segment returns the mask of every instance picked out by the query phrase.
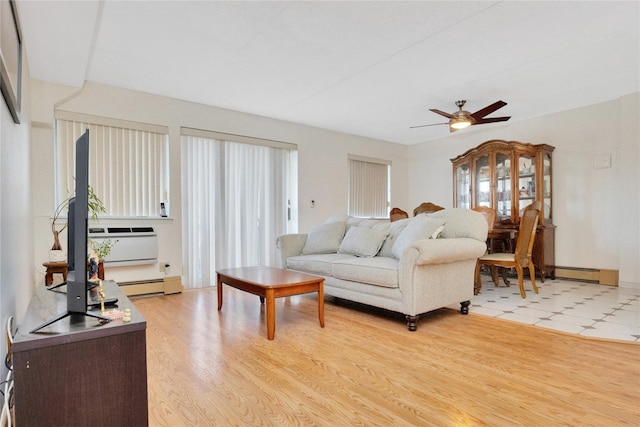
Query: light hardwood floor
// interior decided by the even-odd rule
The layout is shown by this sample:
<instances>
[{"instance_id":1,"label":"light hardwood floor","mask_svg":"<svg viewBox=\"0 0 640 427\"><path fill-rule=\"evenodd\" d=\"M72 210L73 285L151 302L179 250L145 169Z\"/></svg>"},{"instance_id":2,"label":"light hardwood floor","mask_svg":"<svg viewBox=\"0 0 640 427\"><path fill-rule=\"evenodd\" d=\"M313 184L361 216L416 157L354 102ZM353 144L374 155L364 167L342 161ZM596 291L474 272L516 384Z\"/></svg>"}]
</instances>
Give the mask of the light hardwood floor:
<instances>
[{"instance_id":1,"label":"light hardwood floor","mask_svg":"<svg viewBox=\"0 0 640 427\"><path fill-rule=\"evenodd\" d=\"M147 320L149 415L151 426L550 426L605 426L640 425L640 344L590 339L478 315L464 316L448 308L422 316L416 332L407 331L403 317L326 297L324 329L319 327L316 300L312 294L278 299L275 340L267 341L265 312L257 297L226 287L223 310L218 313L215 287L176 295L136 298L132 300Z\"/></svg>"}]
</instances>

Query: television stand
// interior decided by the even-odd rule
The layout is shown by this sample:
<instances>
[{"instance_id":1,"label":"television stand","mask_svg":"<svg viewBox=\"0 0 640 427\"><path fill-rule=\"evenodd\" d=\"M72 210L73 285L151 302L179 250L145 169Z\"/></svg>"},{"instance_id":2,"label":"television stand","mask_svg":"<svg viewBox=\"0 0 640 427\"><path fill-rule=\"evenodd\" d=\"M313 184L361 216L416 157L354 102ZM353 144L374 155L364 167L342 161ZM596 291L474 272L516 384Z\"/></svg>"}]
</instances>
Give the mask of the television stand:
<instances>
[{"instance_id":1,"label":"television stand","mask_svg":"<svg viewBox=\"0 0 640 427\"><path fill-rule=\"evenodd\" d=\"M131 309L131 321L114 320L104 324L99 324L86 315L72 315L49 326L46 333L32 334L28 332L57 312L66 310L66 295L48 291L43 287L37 288L19 326L11 348L14 371L15 417L22 426L84 426L101 427L124 426L148 426L147 366L146 361L146 321L114 281L105 281L102 286L107 295L118 298L120 309Z\"/></svg>"}]
</instances>

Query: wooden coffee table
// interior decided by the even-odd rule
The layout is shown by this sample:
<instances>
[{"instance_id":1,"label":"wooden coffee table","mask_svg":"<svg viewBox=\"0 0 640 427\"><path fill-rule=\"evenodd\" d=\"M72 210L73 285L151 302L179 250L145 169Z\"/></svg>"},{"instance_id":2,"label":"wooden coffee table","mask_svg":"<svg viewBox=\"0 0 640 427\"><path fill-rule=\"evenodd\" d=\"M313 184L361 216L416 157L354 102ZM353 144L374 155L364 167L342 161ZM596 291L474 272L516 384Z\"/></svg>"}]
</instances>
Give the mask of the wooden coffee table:
<instances>
[{"instance_id":1,"label":"wooden coffee table","mask_svg":"<svg viewBox=\"0 0 640 427\"><path fill-rule=\"evenodd\" d=\"M223 299L222 284L224 283L233 287L259 296L261 304L266 300L267 327L268 339L273 341L275 334L275 298L313 292L318 292L318 311L320 326L324 328L324 295L323 290L324 278L294 271L270 267L256 266L217 270L217 283L218 311L222 309Z\"/></svg>"}]
</instances>

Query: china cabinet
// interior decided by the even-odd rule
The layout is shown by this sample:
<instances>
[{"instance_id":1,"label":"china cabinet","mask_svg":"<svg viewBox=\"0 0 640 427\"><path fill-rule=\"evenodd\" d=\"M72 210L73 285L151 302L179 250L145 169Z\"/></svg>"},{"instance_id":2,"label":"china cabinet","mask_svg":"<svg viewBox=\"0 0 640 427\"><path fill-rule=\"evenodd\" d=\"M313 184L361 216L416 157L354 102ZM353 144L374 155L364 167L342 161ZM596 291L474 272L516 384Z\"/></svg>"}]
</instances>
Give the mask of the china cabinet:
<instances>
[{"instance_id":1,"label":"china cabinet","mask_svg":"<svg viewBox=\"0 0 640 427\"><path fill-rule=\"evenodd\" d=\"M517 230L521 214L525 207L536 201L541 202L542 207L533 250L534 264L543 282L546 276L555 277L554 267L555 263L554 243L555 231L552 214L552 154L554 147L544 144L536 145L514 141L489 140L452 159L453 167L454 207L471 209L480 206L489 207L496 210L495 230Z\"/></svg>"}]
</instances>

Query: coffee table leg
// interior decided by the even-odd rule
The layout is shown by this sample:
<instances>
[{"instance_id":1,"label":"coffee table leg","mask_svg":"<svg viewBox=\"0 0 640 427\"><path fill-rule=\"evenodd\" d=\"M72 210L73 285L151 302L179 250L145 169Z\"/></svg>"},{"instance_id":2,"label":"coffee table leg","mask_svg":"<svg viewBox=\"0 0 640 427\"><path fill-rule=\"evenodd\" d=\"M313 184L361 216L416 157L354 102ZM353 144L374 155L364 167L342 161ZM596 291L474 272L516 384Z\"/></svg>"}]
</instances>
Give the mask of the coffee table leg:
<instances>
[{"instance_id":1,"label":"coffee table leg","mask_svg":"<svg viewBox=\"0 0 640 427\"><path fill-rule=\"evenodd\" d=\"M273 340L275 335L275 297L274 292L271 288L266 291L266 303L267 325L268 340Z\"/></svg>"},{"instance_id":2,"label":"coffee table leg","mask_svg":"<svg viewBox=\"0 0 640 427\"><path fill-rule=\"evenodd\" d=\"M324 281L321 281L319 285L318 294L318 307L319 319L321 327L324 328L325 324L324 323L324 298L323 285Z\"/></svg>"},{"instance_id":3,"label":"coffee table leg","mask_svg":"<svg viewBox=\"0 0 640 427\"><path fill-rule=\"evenodd\" d=\"M218 273L217 278L217 289L218 307L218 311L220 311L222 307L223 302L222 283L220 275Z\"/></svg>"}]
</instances>

